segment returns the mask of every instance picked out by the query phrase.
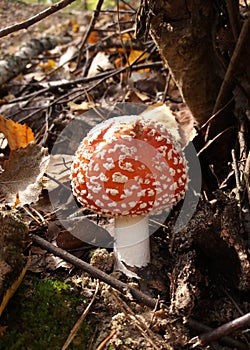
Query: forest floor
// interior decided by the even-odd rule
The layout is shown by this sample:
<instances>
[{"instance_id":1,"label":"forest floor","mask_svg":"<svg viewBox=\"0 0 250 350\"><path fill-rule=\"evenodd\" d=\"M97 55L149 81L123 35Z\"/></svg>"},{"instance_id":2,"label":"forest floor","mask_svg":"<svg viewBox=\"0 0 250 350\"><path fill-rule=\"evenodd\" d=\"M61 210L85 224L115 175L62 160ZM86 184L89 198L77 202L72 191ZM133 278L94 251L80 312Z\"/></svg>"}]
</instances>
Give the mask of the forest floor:
<instances>
[{"instance_id":1,"label":"forest floor","mask_svg":"<svg viewBox=\"0 0 250 350\"><path fill-rule=\"evenodd\" d=\"M134 38L135 12L132 6L122 5L118 21L117 13L106 11L99 13L95 26L91 28L79 60L79 49L93 14L70 8L57 12L27 29L12 33L0 39L0 59L8 59L33 40L49 37L55 40L47 50L37 51L24 68L12 77L2 84L0 91L0 129L8 140L1 139L1 166L7 159L10 171L5 178L14 173L13 184L17 178L21 186L33 175L31 182L40 176L43 180L37 183L36 193L20 192L18 197L16 187L8 187L1 196L0 267L6 267L9 262L2 259L12 257L11 272L7 270L8 279L4 280L4 268L0 274L0 298L10 287L16 289L15 281L19 275L21 283L5 308L0 303L0 349L16 350L65 349L104 350L189 349L197 340L197 336L248 313L250 309L250 264L246 245L249 239L240 205L241 199L230 168L225 184L213 195L206 187L202 188L199 203L195 189L190 186L192 201L188 209L194 216L178 233L174 233L176 220L182 211L181 204L173 209L166 220L160 216L151 221L151 264L139 272L141 279L129 278L113 269L114 259L110 243L113 221L85 211L84 216L69 190L69 169L75 149L90 128L107 117L123 114L139 114L150 106L154 110L164 103L191 135L193 131L192 118L168 72L163 66L152 39L143 44ZM35 240L33 236L38 236L106 273L112 283L113 277L128 287L122 292L104 282L52 253ZM0 5L0 22L2 28L23 21L41 11L44 6L15 1L1 0ZM249 329L240 329L223 338L212 342L208 347L196 343L196 349L250 349ZM82 233L95 235L100 226L108 241L102 250ZM16 247L11 246L11 255L5 253L10 248L5 237L4 227L14 227ZM21 139L22 129L19 124L24 124L36 141L36 147ZM144 293L147 299L133 297L133 288ZM48 170L44 168L48 159L45 147L51 155ZM76 217L81 233L76 233ZM14 142L18 144L17 149L11 147ZM16 158L18 165L10 160ZM73 328L76 322L80 329ZM37 172L32 170L33 166L38 168ZM15 125L8 123L9 118ZM13 249L16 255L13 260Z\"/></svg>"}]
</instances>

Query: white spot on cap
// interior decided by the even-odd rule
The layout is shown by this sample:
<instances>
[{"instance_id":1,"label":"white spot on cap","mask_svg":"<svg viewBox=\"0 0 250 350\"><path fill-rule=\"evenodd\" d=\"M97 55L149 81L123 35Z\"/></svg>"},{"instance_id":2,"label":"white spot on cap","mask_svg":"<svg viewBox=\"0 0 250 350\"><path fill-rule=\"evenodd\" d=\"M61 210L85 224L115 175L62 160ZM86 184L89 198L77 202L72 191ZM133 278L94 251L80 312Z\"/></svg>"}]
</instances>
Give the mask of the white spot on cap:
<instances>
[{"instance_id":1,"label":"white spot on cap","mask_svg":"<svg viewBox=\"0 0 250 350\"><path fill-rule=\"evenodd\" d=\"M106 151L104 148L103 150L101 150L97 153L96 158L99 158L103 160L105 159Z\"/></svg>"},{"instance_id":2,"label":"white spot on cap","mask_svg":"<svg viewBox=\"0 0 250 350\"><path fill-rule=\"evenodd\" d=\"M151 189L149 189L148 192L148 196L154 196L155 195L155 191Z\"/></svg>"},{"instance_id":3,"label":"white spot on cap","mask_svg":"<svg viewBox=\"0 0 250 350\"><path fill-rule=\"evenodd\" d=\"M134 170L132 164L133 163L127 162L119 161L119 166L121 170L125 170L130 172L134 172Z\"/></svg>"},{"instance_id":4,"label":"white spot on cap","mask_svg":"<svg viewBox=\"0 0 250 350\"><path fill-rule=\"evenodd\" d=\"M98 199L95 201L95 204L100 207L103 207L104 205L104 203Z\"/></svg>"},{"instance_id":5,"label":"white spot on cap","mask_svg":"<svg viewBox=\"0 0 250 350\"><path fill-rule=\"evenodd\" d=\"M114 196L120 193L119 192L117 189L110 188L106 188L106 193L111 195Z\"/></svg>"},{"instance_id":6,"label":"white spot on cap","mask_svg":"<svg viewBox=\"0 0 250 350\"><path fill-rule=\"evenodd\" d=\"M96 194L100 192L102 189L102 187L98 184L95 185L97 186L89 186L89 190L90 188L92 192Z\"/></svg>"},{"instance_id":7,"label":"white spot on cap","mask_svg":"<svg viewBox=\"0 0 250 350\"><path fill-rule=\"evenodd\" d=\"M145 196L146 189L145 189L141 190L141 191L137 193L137 197L140 197Z\"/></svg>"},{"instance_id":8,"label":"white spot on cap","mask_svg":"<svg viewBox=\"0 0 250 350\"><path fill-rule=\"evenodd\" d=\"M94 166L93 170L95 171L99 171L100 169L99 165L97 162Z\"/></svg>"},{"instance_id":9,"label":"white spot on cap","mask_svg":"<svg viewBox=\"0 0 250 350\"><path fill-rule=\"evenodd\" d=\"M124 183L128 181L128 177L123 174L120 172L114 172L116 173L112 174L112 181L118 183Z\"/></svg>"},{"instance_id":10,"label":"white spot on cap","mask_svg":"<svg viewBox=\"0 0 250 350\"><path fill-rule=\"evenodd\" d=\"M173 176L176 174L176 170L174 168L170 168L169 171L170 175Z\"/></svg>"},{"instance_id":11,"label":"white spot on cap","mask_svg":"<svg viewBox=\"0 0 250 350\"><path fill-rule=\"evenodd\" d=\"M178 164L178 159L179 158L175 157L173 159L173 164L176 165Z\"/></svg>"},{"instance_id":12,"label":"white spot on cap","mask_svg":"<svg viewBox=\"0 0 250 350\"><path fill-rule=\"evenodd\" d=\"M108 197L105 193L103 196L102 194L102 199L106 201L110 201L109 195Z\"/></svg>"},{"instance_id":13,"label":"white spot on cap","mask_svg":"<svg viewBox=\"0 0 250 350\"><path fill-rule=\"evenodd\" d=\"M177 189L177 187L178 187L176 182L175 182L173 183L169 186L169 188L172 192L173 191Z\"/></svg>"},{"instance_id":14,"label":"white spot on cap","mask_svg":"<svg viewBox=\"0 0 250 350\"><path fill-rule=\"evenodd\" d=\"M172 159L173 150L171 148L168 152L167 158L170 160Z\"/></svg>"},{"instance_id":15,"label":"white spot on cap","mask_svg":"<svg viewBox=\"0 0 250 350\"><path fill-rule=\"evenodd\" d=\"M124 194L121 195L121 199L127 198L128 197L132 195L133 193L134 192L128 189L124 189Z\"/></svg>"},{"instance_id":16,"label":"white spot on cap","mask_svg":"<svg viewBox=\"0 0 250 350\"><path fill-rule=\"evenodd\" d=\"M118 204L114 201L113 201L109 203L107 203L108 207L116 207L117 205Z\"/></svg>"},{"instance_id":17,"label":"white spot on cap","mask_svg":"<svg viewBox=\"0 0 250 350\"><path fill-rule=\"evenodd\" d=\"M107 170L110 170L114 168L115 166L114 162L105 162L107 163L103 163L103 167Z\"/></svg>"},{"instance_id":18,"label":"white spot on cap","mask_svg":"<svg viewBox=\"0 0 250 350\"><path fill-rule=\"evenodd\" d=\"M82 173L80 171L77 175L77 179L80 184L83 183L84 177Z\"/></svg>"}]
</instances>

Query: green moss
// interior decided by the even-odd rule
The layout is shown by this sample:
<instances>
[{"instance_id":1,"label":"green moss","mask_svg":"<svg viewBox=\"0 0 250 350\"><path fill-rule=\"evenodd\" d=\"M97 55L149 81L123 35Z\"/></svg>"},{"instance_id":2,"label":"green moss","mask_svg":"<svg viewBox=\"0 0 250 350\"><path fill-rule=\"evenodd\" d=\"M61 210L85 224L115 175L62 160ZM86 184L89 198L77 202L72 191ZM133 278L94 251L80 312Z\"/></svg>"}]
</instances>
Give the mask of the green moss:
<instances>
[{"instance_id":1,"label":"green moss","mask_svg":"<svg viewBox=\"0 0 250 350\"><path fill-rule=\"evenodd\" d=\"M75 290L72 290L71 286L66 283L49 279L41 280L36 277L30 275L27 276L15 295L10 302L1 319L1 326L7 326L6 334L0 340L0 349L17 350L57 350L61 349L75 323L78 319L80 315L76 313L76 307L82 303L82 297L78 296ZM92 333L91 327L85 319L69 349L80 350L87 348L88 341Z\"/></svg>"}]
</instances>

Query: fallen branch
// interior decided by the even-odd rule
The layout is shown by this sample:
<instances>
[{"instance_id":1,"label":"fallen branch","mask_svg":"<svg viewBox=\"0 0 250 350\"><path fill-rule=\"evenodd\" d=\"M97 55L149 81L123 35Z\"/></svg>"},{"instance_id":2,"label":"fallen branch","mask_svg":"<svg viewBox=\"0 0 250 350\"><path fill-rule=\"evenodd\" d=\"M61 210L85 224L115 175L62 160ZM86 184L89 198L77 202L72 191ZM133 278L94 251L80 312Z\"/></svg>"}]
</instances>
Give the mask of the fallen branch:
<instances>
[{"instance_id":1,"label":"fallen branch","mask_svg":"<svg viewBox=\"0 0 250 350\"><path fill-rule=\"evenodd\" d=\"M57 247L49 242L40 237L36 235L32 235L33 242L43 248L57 256L72 264L76 267L88 273L93 277L98 279L106 283L123 294L126 295L130 295L139 302L149 307L154 308L155 304L157 303L157 299L152 298L138 290L120 281L98 269L92 266L86 262L78 258L73 255L62 249Z\"/></svg>"},{"instance_id":2,"label":"fallen branch","mask_svg":"<svg viewBox=\"0 0 250 350\"><path fill-rule=\"evenodd\" d=\"M56 12L67 6L77 0L64 0L62 1L57 3L30 18L25 21L6 27L0 30L0 38L5 36L11 33L18 31L22 29L26 29L32 25L38 22Z\"/></svg>"},{"instance_id":3,"label":"fallen branch","mask_svg":"<svg viewBox=\"0 0 250 350\"><path fill-rule=\"evenodd\" d=\"M34 39L29 42L13 55L10 56L5 59L0 61L0 85L8 81L22 72L25 68L28 63L35 57L36 57L44 51L52 49L58 44L58 40L54 38L45 37L40 39Z\"/></svg>"},{"instance_id":4,"label":"fallen branch","mask_svg":"<svg viewBox=\"0 0 250 350\"><path fill-rule=\"evenodd\" d=\"M250 313L248 313L244 315L225 324L219 327L201 335L191 339L189 343L194 343L191 348L194 348L198 346L205 346L212 342L220 339L240 328L250 324ZM237 349L247 349L247 345L243 347L237 347Z\"/></svg>"},{"instance_id":5,"label":"fallen branch","mask_svg":"<svg viewBox=\"0 0 250 350\"><path fill-rule=\"evenodd\" d=\"M64 250L55 246L42 238L36 235L32 235L32 239L34 244L36 244L42 248L72 264L76 267L88 273L93 277L98 279L106 283L123 294L128 296L131 295L136 301L149 307L153 309L158 301L159 303L158 299L153 298L134 288L120 281L87 263ZM238 350L247 350L248 348L244 343L235 340L229 337L223 337L221 340L226 344L230 346L230 345L234 344ZM197 330L197 325L201 331L212 329L190 318L188 321L189 328ZM195 340L199 338L196 336Z\"/></svg>"}]
</instances>

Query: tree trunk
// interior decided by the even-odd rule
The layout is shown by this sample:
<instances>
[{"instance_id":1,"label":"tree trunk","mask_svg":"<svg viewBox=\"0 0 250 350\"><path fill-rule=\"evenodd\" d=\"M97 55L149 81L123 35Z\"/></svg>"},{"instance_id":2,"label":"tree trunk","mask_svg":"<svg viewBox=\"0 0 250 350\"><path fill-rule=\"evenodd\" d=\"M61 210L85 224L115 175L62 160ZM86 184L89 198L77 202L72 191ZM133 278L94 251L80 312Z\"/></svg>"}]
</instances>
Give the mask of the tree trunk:
<instances>
[{"instance_id":1,"label":"tree trunk","mask_svg":"<svg viewBox=\"0 0 250 350\"><path fill-rule=\"evenodd\" d=\"M215 5L220 6L225 2L222 0L215 1L189 0L155 0L148 0L148 4L151 14L151 33L158 47L160 53L165 63L169 69L181 93L184 100L190 109L199 126L201 126L212 116L220 88L222 84L225 73L225 67L221 64L221 60L215 46L215 39L216 27L218 23L219 12ZM206 140L210 140L222 133L218 138L206 151L209 155L209 162L214 164L220 174L223 165L227 163L230 158L230 153L235 144L237 132L237 122L233 112L234 106L232 99L232 88L226 98L222 107L227 106L210 122ZM203 132L205 137L205 128Z\"/></svg>"}]
</instances>

